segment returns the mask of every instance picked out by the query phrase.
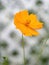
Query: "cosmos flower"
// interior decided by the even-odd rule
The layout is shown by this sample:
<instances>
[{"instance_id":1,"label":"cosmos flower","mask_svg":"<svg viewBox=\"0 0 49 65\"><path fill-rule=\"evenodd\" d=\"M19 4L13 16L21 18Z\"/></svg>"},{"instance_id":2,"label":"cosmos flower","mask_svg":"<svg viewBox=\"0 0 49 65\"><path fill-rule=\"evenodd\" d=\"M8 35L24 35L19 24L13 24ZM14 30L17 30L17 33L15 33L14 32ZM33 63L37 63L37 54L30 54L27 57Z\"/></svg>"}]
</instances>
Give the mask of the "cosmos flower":
<instances>
[{"instance_id":1,"label":"cosmos flower","mask_svg":"<svg viewBox=\"0 0 49 65\"><path fill-rule=\"evenodd\" d=\"M43 27L43 23L40 22L35 14L29 14L27 10L22 10L24 11L21 11L15 14L14 17L14 24L18 30L19 29L22 33L23 35L28 36L36 36L40 34L35 30L41 29Z\"/></svg>"}]
</instances>

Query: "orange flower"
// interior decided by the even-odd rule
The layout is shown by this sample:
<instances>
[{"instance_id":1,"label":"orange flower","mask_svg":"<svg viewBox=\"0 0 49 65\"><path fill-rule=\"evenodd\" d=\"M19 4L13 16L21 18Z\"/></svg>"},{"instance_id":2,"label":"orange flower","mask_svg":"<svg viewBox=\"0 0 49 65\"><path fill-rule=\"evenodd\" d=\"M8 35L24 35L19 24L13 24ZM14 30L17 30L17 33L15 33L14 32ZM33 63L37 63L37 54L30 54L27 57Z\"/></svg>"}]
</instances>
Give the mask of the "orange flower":
<instances>
[{"instance_id":1,"label":"orange flower","mask_svg":"<svg viewBox=\"0 0 49 65\"><path fill-rule=\"evenodd\" d=\"M18 13L15 14L14 19L14 23L17 29L19 29L22 33L23 34L26 36L30 36L35 35L35 36L40 34L35 30L40 29L43 27L43 23L39 22L39 20L38 20L36 15L35 14L31 14L29 15L27 10L23 10L25 11L22 11Z\"/></svg>"}]
</instances>

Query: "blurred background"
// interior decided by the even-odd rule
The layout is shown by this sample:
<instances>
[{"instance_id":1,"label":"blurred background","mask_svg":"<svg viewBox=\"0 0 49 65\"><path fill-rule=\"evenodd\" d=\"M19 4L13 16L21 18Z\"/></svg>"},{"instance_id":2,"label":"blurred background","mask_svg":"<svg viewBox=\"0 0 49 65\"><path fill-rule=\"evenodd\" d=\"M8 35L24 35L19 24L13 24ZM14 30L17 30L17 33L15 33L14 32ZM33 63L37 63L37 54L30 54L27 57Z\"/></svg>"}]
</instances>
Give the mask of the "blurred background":
<instances>
[{"instance_id":1,"label":"blurred background","mask_svg":"<svg viewBox=\"0 0 49 65\"><path fill-rule=\"evenodd\" d=\"M39 36L33 37L35 36L31 37L28 37L24 36L24 40L25 52L25 58L26 60L25 61L26 65L49 65L49 0L0 0L0 63L1 61L0 65L2 65L3 62L3 65L23 65L23 50L22 46L21 42L22 44L22 39L21 32L15 28L14 23L13 25L14 20L13 22L14 17L13 19L15 13L16 13L22 10L26 9L30 12L28 13L33 13L37 15L39 20L44 23L44 25L42 29L41 29L37 31L41 34Z\"/></svg>"}]
</instances>

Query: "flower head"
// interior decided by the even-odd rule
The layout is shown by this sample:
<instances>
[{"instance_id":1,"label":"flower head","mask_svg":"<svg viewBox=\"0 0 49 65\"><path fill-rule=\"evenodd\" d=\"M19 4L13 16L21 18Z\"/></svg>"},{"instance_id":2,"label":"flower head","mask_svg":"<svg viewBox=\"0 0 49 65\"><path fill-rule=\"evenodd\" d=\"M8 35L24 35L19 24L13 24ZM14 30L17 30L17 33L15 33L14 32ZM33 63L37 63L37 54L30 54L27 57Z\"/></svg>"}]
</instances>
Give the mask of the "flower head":
<instances>
[{"instance_id":1,"label":"flower head","mask_svg":"<svg viewBox=\"0 0 49 65\"><path fill-rule=\"evenodd\" d=\"M22 10L24 11L21 11L15 14L14 19L14 23L17 29L19 29L22 33L23 34L26 36L34 36L32 35L36 36L39 35L39 33L35 30L40 29L43 27L43 23L39 22L39 20L38 20L36 15L34 14L30 14L30 16L27 10Z\"/></svg>"}]
</instances>

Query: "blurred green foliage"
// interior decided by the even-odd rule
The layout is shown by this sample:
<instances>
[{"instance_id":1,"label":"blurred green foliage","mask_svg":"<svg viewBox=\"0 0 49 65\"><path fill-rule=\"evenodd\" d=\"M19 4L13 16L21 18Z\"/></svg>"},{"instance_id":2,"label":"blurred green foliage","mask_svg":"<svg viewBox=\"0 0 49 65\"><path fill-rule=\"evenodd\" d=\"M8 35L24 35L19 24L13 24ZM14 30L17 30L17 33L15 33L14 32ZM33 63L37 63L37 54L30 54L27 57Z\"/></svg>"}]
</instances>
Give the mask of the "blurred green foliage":
<instances>
[{"instance_id":1,"label":"blurred green foliage","mask_svg":"<svg viewBox=\"0 0 49 65\"><path fill-rule=\"evenodd\" d=\"M0 45L2 48L7 48L8 46L7 42L6 41L2 41L1 40Z\"/></svg>"},{"instance_id":2,"label":"blurred green foliage","mask_svg":"<svg viewBox=\"0 0 49 65\"><path fill-rule=\"evenodd\" d=\"M10 37L13 38L17 37L16 36L16 33L13 31L10 32Z\"/></svg>"},{"instance_id":3,"label":"blurred green foliage","mask_svg":"<svg viewBox=\"0 0 49 65\"><path fill-rule=\"evenodd\" d=\"M9 65L10 62L9 61L7 57L3 57L3 61L2 65Z\"/></svg>"},{"instance_id":4,"label":"blurred green foliage","mask_svg":"<svg viewBox=\"0 0 49 65\"><path fill-rule=\"evenodd\" d=\"M16 56L19 55L18 51L14 50L13 49L12 56Z\"/></svg>"},{"instance_id":5,"label":"blurred green foliage","mask_svg":"<svg viewBox=\"0 0 49 65\"><path fill-rule=\"evenodd\" d=\"M6 8L5 7L2 3L1 1L0 4L0 11L2 11Z\"/></svg>"},{"instance_id":6,"label":"blurred green foliage","mask_svg":"<svg viewBox=\"0 0 49 65\"><path fill-rule=\"evenodd\" d=\"M41 6L43 4L42 0L36 0L36 4L37 6Z\"/></svg>"}]
</instances>

